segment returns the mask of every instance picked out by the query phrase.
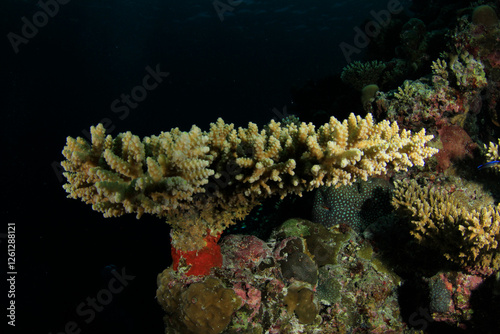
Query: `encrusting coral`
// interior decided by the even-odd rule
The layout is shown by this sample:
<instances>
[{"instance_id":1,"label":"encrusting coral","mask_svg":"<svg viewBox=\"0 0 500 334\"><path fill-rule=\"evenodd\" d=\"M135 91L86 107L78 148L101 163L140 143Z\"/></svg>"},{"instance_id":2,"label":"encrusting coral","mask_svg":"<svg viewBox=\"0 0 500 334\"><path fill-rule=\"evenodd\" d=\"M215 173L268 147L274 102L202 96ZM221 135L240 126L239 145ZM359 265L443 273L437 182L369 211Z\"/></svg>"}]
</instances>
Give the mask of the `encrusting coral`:
<instances>
[{"instance_id":1,"label":"encrusting coral","mask_svg":"<svg viewBox=\"0 0 500 334\"><path fill-rule=\"evenodd\" d=\"M338 187L319 187L315 194L312 211L312 220L327 227L343 224L347 225L356 231L361 232L368 226L373 223L385 213L386 214L391 211L391 183L378 178L371 178L367 181L357 181L351 185Z\"/></svg>"},{"instance_id":2,"label":"encrusting coral","mask_svg":"<svg viewBox=\"0 0 500 334\"><path fill-rule=\"evenodd\" d=\"M406 182L396 182L396 188L394 192L393 205L398 209L402 209L410 214L414 228L412 232L415 238L424 245L443 253L447 259L461 266L467 271L488 274L500 267L500 254L498 250L500 239L500 204L495 206L491 205L477 209L472 205L467 205L459 198L460 192L455 192L450 195L445 191L441 191L433 187L423 187L418 185L416 181Z\"/></svg>"},{"instance_id":3,"label":"encrusting coral","mask_svg":"<svg viewBox=\"0 0 500 334\"><path fill-rule=\"evenodd\" d=\"M138 218L145 213L167 218L168 223L172 225L172 246L183 251L196 251L206 246L206 237L218 236L227 226L244 217L264 198L273 195L300 194L320 186L345 185L360 179L366 180L369 176L383 174L390 165L396 170L404 170L414 165L423 165L425 160L438 151L425 145L432 137L423 130L415 134L405 130L400 131L397 124L386 121L375 124L370 113L364 118L351 114L348 119L341 122L334 118L316 130L313 124L295 123L282 124L272 121L261 130L251 122L248 127L235 129L233 124L227 124L221 119L211 125L210 131L204 132L194 125L188 133L176 129L143 139L128 132L116 136L106 135L102 124L91 128L91 143L80 137L76 139L68 137L63 153L67 160L62 162L68 183L63 186L71 198L79 198L107 217L136 213Z\"/></svg>"}]
</instances>

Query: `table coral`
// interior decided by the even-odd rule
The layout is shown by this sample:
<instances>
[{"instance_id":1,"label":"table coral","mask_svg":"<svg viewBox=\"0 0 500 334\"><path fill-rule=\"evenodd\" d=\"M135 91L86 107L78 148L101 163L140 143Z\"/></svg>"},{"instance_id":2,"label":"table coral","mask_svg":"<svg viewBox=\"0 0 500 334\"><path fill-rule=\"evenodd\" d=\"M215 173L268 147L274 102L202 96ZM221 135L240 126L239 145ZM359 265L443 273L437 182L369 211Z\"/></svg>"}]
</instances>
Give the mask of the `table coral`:
<instances>
[{"instance_id":1,"label":"table coral","mask_svg":"<svg viewBox=\"0 0 500 334\"><path fill-rule=\"evenodd\" d=\"M425 159L436 153L436 149L426 147L426 143L433 138L423 130L415 134L405 130L400 131L396 123L385 121L376 124L370 114L363 118L351 114L348 119L341 122L334 118L317 129L310 123L293 123L283 124L272 121L261 130L251 122L248 127L235 129L233 124L227 124L220 118L206 133L194 125L188 133L176 129L143 139L128 132L106 137L103 125L91 128L91 143L80 137L76 139L68 137L63 153L67 160L62 162L68 183L63 186L71 198L79 198L108 217L134 213L139 217L145 213L167 218L168 223L172 225L172 247L183 252L205 248L207 235L216 236L228 226L243 218L263 199L272 195L301 194L323 185L327 186L349 184L359 178L365 180L371 175L384 174L390 165L396 170L404 170L414 165L423 165Z\"/></svg>"}]
</instances>

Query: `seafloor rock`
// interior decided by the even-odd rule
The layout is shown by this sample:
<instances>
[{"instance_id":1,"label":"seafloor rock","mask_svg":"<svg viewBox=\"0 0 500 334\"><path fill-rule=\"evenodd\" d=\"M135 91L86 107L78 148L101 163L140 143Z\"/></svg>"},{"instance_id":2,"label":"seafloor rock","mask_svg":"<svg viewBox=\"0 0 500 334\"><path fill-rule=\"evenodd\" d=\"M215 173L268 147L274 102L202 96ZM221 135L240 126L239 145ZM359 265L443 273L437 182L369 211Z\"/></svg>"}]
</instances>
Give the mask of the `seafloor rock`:
<instances>
[{"instance_id":1,"label":"seafloor rock","mask_svg":"<svg viewBox=\"0 0 500 334\"><path fill-rule=\"evenodd\" d=\"M326 227L301 219L290 219L275 230L267 243L253 236L231 235L221 240L221 248L224 260L222 268L214 268L209 276L190 276L168 269L159 275L157 297L165 312L166 334L199 332L210 333L342 333L351 332L374 333L401 333L409 330L400 317L397 292L400 279L382 263L368 242L362 240L360 236L347 226Z\"/></svg>"}]
</instances>

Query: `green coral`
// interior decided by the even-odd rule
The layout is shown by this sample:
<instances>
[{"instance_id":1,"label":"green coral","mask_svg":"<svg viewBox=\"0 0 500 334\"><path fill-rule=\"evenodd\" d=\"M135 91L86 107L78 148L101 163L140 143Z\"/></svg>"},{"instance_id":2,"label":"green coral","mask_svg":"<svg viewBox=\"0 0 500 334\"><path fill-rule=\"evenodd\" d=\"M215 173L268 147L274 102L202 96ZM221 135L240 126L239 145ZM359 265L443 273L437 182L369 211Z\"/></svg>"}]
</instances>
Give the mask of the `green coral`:
<instances>
[{"instance_id":1,"label":"green coral","mask_svg":"<svg viewBox=\"0 0 500 334\"><path fill-rule=\"evenodd\" d=\"M373 84L377 84L382 74L386 67L384 63L380 61L375 61L367 62L363 63L358 61L354 61L345 67L344 66L341 76L342 81L351 85L356 89L360 91L368 85Z\"/></svg>"},{"instance_id":2,"label":"green coral","mask_svg":"<svg viewBox=\"0 0 500 334\"><path fill-rule=\"evenodd\" d=\"M170 286L175 276L174 272L170 269L167 269L158 276L158 283L157 298L168 316L165 319L167 330L170 328L188 334L195 334L199 333L216 334L221 333L230 323L234 312L239 309L242 303L241 298L237 296L232 289L225 288L219 279L208 277L204 281L193 283L186 289L179 284Z\"/></svg>"},{"instance_id":3,"label":"green coral","mask_svg":"<svg viewBox=\"0 0 500 334\"><path fill-rule=\"evenodd\" d=\"M319 308L316 300L314 292L310 289L306 287L300 286L291 286L288 290L288 292L284 299L284 302L287 307L288 312L290 313L294 312L298 319L300 323L305 324L310 324L314 322L319 312Z\"/></svg>"},{"instance_id":4,"label":"green coral","mask_svg":"<svg viewBox=\"0 0 500 334\"><path fill-rule=\"evenodd\" d=\"M369 225L375 222L375 220L386 213L390 212L391 185L382 179L378 178L372 178L367 181L357 181L351 185L347 186L333 187L322 187L317 190L314 199L312 215L314 222L319 223L327 227L343 224L348 225L356 231L361 232Z\"/></svg>"}]
</instances>

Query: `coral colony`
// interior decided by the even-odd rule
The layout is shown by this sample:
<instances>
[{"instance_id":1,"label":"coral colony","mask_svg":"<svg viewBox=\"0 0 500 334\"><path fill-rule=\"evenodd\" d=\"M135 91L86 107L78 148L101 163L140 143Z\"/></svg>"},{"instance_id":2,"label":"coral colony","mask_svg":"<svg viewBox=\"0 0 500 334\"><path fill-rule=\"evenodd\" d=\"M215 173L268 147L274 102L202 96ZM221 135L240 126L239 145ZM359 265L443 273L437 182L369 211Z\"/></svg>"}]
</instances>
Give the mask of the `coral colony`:
<instances>
[{"instance_id":1,"label":"coral colony","mask_svg":"<svg viewBox=\"0 0 500 334\"><path fill-rule=\"evenodd\" d=\"M498 177L500 155L498 150L500 79L500 28L495 8L485 5L462 10L456 26L445 37L449 45L435 59L429 59L431 35L424 23L414 17L400 27L398 57L388 61L353 62L342 71L341 80L358 92L366 117L351 115L345 120L331 119L319 127L292 117L260 127L252 123L242 129L218 119L206 132L194 125L189 132L175 129L142 139L128 132L111 137L101 124L91 128L91 141L69 137L63 151L67 196L84 201L109 218L129 213L154 215L170 223L173 264L158 276L157 298L165 313L166 333L415 333L437 323L465 329L480 328L474 295L498 311L500 294L500 208L497 189L486 186ZM267 242L254 235L227 234L228 227L238 224L267 198L299 195L315 191L310 217L289 219L277 223ZM372 46L382 43L375 38ZM414 73L424 73L419 80Z\"/></svg>"}]
</instances>

